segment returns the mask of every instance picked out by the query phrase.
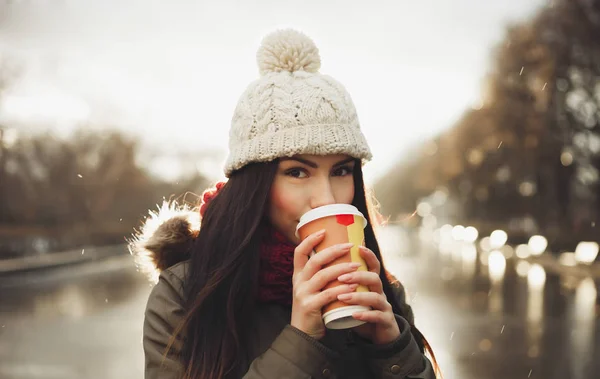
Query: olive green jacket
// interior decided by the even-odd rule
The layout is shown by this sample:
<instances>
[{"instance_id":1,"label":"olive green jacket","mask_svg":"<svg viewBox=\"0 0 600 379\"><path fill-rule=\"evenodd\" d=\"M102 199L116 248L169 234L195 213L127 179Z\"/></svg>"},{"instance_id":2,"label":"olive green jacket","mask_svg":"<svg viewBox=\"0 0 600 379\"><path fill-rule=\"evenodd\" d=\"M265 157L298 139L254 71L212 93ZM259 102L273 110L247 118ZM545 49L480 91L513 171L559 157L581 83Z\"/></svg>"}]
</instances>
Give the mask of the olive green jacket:
<instances>
[{"instance_id":1,"label":"olive green jacket","mask_svg":"<svg viewBox=\"0 0 600 379\"><path fill-rule=\"evenodd\" d=\"M256 343L250 355L255 357L243 378L248 379L302 379L317 378L330 379L337 378L359 379L376 378L389 379L412 378L431 379L435 378L431 363L420 351L411 333L408 321L397 315L397 319L402 335L393 343L383 346L372 345L355 337L352 332L340 330L327 330L326 337L319 341L290 326L291 310L279 305L265 305L260 307L255 317ZM182 287L188 262L182 262L162 272L159 281L150 294L146 309L143 333L143 346L145 354L145 379L178 379L182 377L182 365L177 356L181 345L179 340L175 345L171 353L164 359L165 349L174 330L181 321L184 314L184 300Z\"/></svg>"},{"instance_id":2,"label":"olive green jacket","mask_svg":"<svg viewBox=\"0 0 600 379\"><path fill-rule=\"evenodd\" d=\"M327 330L324 339L316 340L290 325L291 309L278 304L259 305L255 314L251 315L253 324L253 345L246 355L252 359L243 378L248 379L331 379L335 378L352 379L399 379L408 378L435 379L434 371L430 362L421 352L410 331L410 326L413 322L412 309L406 304L404 290L400 285L395 292L407 320L400 316L396 317L401 333L397 340L387 345L378 346L360 338L349 330ZM184 316L185 301L183 287L189 262L187 254L189 239L197 233L197 211L182 210L174 213L172 208L163 207L158 213L153 213L130 243L130 251L134 256L140 270L149 274L156 283L151 292L146 306L143 330L143 347L145 355L145 379L181 379L184 365L179 358L181 339L176 341L169 353L165 356L166 348L174 332ZM162 213L168 213L169 218L164 221Z\"/></svg>"}]
</instances>

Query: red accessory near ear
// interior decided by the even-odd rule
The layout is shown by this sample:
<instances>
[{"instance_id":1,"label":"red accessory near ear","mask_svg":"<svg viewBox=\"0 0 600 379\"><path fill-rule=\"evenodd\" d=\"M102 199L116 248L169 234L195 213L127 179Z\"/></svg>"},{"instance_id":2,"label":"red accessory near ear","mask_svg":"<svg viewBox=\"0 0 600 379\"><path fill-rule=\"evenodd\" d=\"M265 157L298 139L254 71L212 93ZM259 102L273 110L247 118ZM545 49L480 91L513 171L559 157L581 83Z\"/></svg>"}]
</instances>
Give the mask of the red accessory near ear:
<instances>
[{"instance_id":1,"label":"red accessory near ear","mask_svg":"<svg viewBox=\"0 0 600 379\"><path fill-rule=\"evenodd\" d=\"M202 197L202 199L200 207L200 213L201 217L203 217L205 212L208 205L217 195L226 183L227 182L217 182L214 188L210 188L204 191Z\"/></svg>"}]
</instances>

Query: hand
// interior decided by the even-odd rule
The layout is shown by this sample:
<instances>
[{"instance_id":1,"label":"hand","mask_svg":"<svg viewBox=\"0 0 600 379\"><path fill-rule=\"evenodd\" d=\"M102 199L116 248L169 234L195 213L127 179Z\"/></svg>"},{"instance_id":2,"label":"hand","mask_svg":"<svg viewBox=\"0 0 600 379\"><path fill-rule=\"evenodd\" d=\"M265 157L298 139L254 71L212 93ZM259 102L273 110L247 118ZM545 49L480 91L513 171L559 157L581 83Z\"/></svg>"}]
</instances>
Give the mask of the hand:
<instances>
[{"instance_id":1,"label":"hand","mask_svg":"<svg viewBox=\"0 0 600 379\"><path fill-rule=\"evenodd\" d=\"M324 306L336 300L338 295L354 291L359 285L350 283L323 290L326 285L335 280L338 276L356 271L360 266L356 263L341 263L322 269L322 267L342 256L348 254L353 244L334 245L323 250L309 258L315 246L322 241L325 234L324 230L309 236L297 246L294 253L293 294L291 325L316 339L321 339L326 333L321 311Z\"/></svg>"},{"instance_id":2,"label":"hand","mask_svg":"<svg viewBox=\"0 0 600 379\"><path fill-rule=\"evenodd\" d=\"M352 315L355 319L368 322L366 324L353 328L353 331L360 336L371 341L374 344L380 345L390 343L397 339L400 335L400 331L390 304L385 296L380 276L381 265L374 253L368 248L361 246L359 250L368 267L368 271L360 271L340 276L338 280L347 284L357 284L367 286L370 292L358 292L342 294L338 295L338 299L348 304L357 305L362 305L373 308L369 311L356 312Z\"/></svg>"}]
</instances>

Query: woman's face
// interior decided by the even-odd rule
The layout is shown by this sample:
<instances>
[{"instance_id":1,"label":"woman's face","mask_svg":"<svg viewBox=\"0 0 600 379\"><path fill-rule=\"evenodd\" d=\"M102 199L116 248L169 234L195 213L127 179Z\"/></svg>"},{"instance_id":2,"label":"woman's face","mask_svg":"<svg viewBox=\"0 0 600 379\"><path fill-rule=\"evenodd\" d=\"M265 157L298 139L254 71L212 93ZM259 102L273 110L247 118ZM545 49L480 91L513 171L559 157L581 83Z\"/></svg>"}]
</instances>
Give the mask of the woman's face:
<instances>
[{"instance_id":1,"label":"woman's face","mask_svg":"<svg viewBox=\"0 0 600 379\"><path fill-rule=\"evenodd\" d=\"M301 216L308 211L317 207L334 203L351 204L354 195L353 171L355 167L355 159L345 155L329 155L325 156L309 155L299 155L289 158L280 158L278 168L271 190L268 214L270 221L276 229L287 237L291 242L300 243L295 234L295 229Z\"/></svg>"}]
</instances>

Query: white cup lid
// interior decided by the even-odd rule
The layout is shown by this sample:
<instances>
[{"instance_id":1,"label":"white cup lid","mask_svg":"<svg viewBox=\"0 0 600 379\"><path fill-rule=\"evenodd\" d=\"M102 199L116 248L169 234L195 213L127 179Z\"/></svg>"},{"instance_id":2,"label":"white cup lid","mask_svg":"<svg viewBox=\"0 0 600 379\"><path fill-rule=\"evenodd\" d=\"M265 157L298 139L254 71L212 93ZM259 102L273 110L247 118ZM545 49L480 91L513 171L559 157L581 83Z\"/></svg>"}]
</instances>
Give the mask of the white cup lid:
<instances>
[{"instance_id":1,"label":"white cup lid","mask_svg":"<svg viewBox=\"0 0 600 379\"><path fill-rule=\"evenodd\" d=\"M347 329L355 327L364 324L365 322L353 318L352 315L354 312L361 311L368 311L372 309L364 306L356 305L350 305L344 307L338 308L330 311L322 315L323 320L325 325L328 329Z\"/></svg>"},{"instance_id":2,"label":"white cup lid","mask_svg":"<svg viewBox=\"0 0 600 379\"><path fill-rule=\"evenodd\" d=\"M353 205L345 204L330 204L313 209L307 212L301 216L299 223L296 228L296 235L298 238L298 230L302 227L308 223L321 218L337 215L341 215L346 214L356 215L361 217L363 221L363 228L367 226L367 221L363 214L355 207Z\"/></svg>"}]
</instances>

